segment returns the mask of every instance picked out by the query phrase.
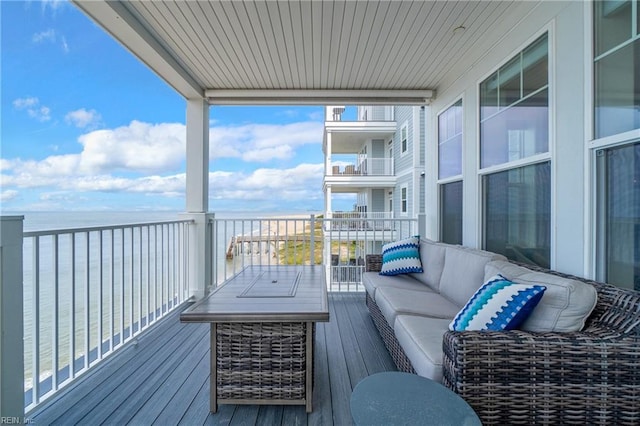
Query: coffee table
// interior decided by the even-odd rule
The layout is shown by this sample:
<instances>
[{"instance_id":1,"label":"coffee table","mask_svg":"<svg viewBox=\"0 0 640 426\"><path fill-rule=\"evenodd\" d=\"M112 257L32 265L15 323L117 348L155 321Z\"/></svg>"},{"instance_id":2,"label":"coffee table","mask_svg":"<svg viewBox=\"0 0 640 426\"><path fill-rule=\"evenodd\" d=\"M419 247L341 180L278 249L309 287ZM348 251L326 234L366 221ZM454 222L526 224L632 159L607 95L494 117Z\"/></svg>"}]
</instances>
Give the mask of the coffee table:
<instances>
[{"instance_id":1,"label":"coffee table","mask_svg":"<svg viewBox=\"0 0 640 426\"><path fill-rule=\"evenodd\" d=\"M372 426L377 425L395 425L482 426L479 418L473 410L461 397L439 383L429 379L413 374L398 372L384 372L369 376L358 383L352 393L350 404L352 416L356 425Z\"/></svg>"},{"instance_id":2,"label":"coffee table","mask_svg":"<svg viewBox=\"0 0 640 426\"><path fill-rule=\"evenodd\" d=\"M324 267L320 265L312 266L249 266L220 286L216 290L181 313L180 318L182 322L211 322L211 345L210 410L215 413L219 403L236 404L282 404L305 405L307 413L312 411L313 361L314 329L316 321L329 321L329 315Z\"/></svg>"}]
</instances>

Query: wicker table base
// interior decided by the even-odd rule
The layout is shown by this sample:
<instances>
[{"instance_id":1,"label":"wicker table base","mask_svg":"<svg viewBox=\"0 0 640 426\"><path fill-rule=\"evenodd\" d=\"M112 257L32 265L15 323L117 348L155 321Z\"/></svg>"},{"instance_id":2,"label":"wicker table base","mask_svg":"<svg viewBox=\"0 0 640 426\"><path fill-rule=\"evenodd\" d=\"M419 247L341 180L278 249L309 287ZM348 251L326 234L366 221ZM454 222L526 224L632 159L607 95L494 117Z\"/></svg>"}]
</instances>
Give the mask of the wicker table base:
<instances>
[{"instance_id":1,"label":"wicker table base","mask_svg":"<svg viewBox=\"0 0 640 426\"><path fill-rule=\"evenodd\" d=\"M216 412L218 403L237 404L260 404L305 405L307 413L312 410L313 337L314 322L281 322L279 323L211 323L211 345L212 349L211 367L211 411Z\"/></svg>"}]
</instances>

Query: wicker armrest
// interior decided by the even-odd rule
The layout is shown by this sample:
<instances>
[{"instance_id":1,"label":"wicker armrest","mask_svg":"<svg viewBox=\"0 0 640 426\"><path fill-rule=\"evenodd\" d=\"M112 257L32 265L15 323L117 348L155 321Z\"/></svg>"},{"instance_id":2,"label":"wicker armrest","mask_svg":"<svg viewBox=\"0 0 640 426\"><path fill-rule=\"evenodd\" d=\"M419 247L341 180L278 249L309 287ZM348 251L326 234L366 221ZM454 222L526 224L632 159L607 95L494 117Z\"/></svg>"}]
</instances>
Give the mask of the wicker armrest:
<instances>
[{"instance_id":1,"label":"wicker armrest","mask_svg":"<svg viewBox=\"0 0 640 426\"><path fill-rule=\"evenodd\" d=\"M368 272L380 272L382 268L382 255L380 254L369 254L367 255L366 256L366 260L365 271Z\"/></svg>"},{"instance_id":2,"label":"wicker armrest","mask_svg":"<svg viewBox=\"0 0 640 426\"><path fill-rule=\"evenodd\" d=\"M637 424L640 420L640 404L636 403L640 395L640 337L613 335L610 330L594 329L586 332L566 333L531 333L518 330L503 332L446 332L443 341L444 358L443 363L444 383L469 403L478 413L484 424L549 423L574 423Z\"/></svg>"}]
</instances>

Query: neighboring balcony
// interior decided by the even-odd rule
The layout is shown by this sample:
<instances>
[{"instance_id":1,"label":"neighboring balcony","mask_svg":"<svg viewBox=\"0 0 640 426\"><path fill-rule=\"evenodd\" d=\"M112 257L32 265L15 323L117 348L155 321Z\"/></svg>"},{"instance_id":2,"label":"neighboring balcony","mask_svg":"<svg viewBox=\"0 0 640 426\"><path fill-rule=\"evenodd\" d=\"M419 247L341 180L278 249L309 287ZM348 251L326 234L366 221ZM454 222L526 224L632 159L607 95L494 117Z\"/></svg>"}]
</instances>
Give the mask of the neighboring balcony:
<instances>
[{"instance_id":1,"label":"neighboring balcony","mask_svg":"<svg viewBox=\"0 0 640 426\"><path fill-rule=\"evenodd\" d=\"M353 161L342 161L334 163L327 170L322 183L326 186L331 186L334 192L353 192L361 188L372 187L370 188L389 187L395 187L397 179L395 175L394 158L363 158L359 156L354 156Z\"/></svg>"}]
</instances>

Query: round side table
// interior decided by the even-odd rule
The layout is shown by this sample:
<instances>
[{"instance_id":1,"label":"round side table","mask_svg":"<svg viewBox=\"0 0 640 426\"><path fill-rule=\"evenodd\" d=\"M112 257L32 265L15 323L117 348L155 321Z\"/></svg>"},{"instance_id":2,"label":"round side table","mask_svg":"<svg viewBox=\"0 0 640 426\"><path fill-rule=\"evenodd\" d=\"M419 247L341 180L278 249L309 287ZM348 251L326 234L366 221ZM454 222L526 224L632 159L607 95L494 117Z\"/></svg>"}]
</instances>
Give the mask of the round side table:
<instances>
[{"instance_id":1,"label":"round side table","mask_svg":"<svg viewBox=\"0 0 640 426\"><path fill-rule=\"evenodd\" d=\"M369 376L358 383L353 391L350 402L351 413L356 425L368 426L379 425L407 425L470 426L481 425L479 418L473 410L461 397L437 382L414 374L399 372L384 372Z\"/></svg>"}]
</instances>

